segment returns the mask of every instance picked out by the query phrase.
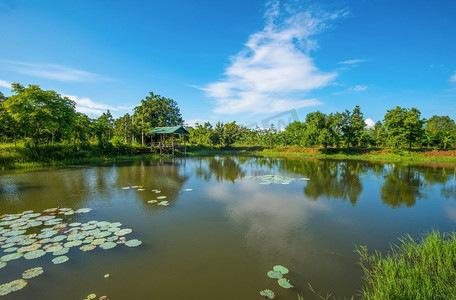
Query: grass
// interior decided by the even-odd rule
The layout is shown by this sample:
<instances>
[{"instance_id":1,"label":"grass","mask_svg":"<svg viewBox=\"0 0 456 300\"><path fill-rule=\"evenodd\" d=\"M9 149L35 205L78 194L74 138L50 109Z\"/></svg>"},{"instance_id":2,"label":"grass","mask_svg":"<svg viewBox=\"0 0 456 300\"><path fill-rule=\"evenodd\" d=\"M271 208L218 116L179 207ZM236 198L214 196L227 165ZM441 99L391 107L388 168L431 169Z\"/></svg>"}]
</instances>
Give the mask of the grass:
<instances>
[{"instance_id":1,"label":"grass","mask_svg":"<svg viewBox=\"0 0 456 300\"><path fill-rule=\"evenodd\" d=\"M0 144L0 170L20 168L25 169L32 169L45 166L51 166L74 165L89 163L102 163L115 161L148 159L167 156L158 154L146 155L136 155L137 151L136 147L127 145L114 145L110 143L100 144L69 144L65 143L59 144L40 145L37 152L33 147L26 143L16 144Z\"/></svg>"},{"instance_id":2,"label":"grass","mask_svg":"<svg viewBox=\"0 0 456 300\"><path fill-rule=\"evenodd\" d=\"M357 250L360 256L360 263L364 272L364 283L360 297L365 300L396 299L421 299L425 300L444 299L456 299L456 232L442 233L436 231L432 231L422 236L418 241L409 236L399 240L400 244L391 247L390 251L384 255L379 250L370 255L366 247L361 247Z\"/></svg>"},{"instance_id":3,"label":"grass","mask_svg":"<svg viewBox=\"0 0 456 300\"><path fill-rule=\"evenodd\" d=\"M358 160L378 162L391 163L422 164L433 164L456 165L456 151L452 150L446 151L439 151L423 149L411 150L413 151L398 149L394 150L390 149L362 148L342 148L338 149L332 148L326 149L290 147L276 147L272 148L264 147L232 147L225 149L211 147L198 145L198 146L187 146L187 151L188 155L193 156L228 155L240 155L285 158L310 158L325 159L348 160Z\"/></svg>"}]
</instances>

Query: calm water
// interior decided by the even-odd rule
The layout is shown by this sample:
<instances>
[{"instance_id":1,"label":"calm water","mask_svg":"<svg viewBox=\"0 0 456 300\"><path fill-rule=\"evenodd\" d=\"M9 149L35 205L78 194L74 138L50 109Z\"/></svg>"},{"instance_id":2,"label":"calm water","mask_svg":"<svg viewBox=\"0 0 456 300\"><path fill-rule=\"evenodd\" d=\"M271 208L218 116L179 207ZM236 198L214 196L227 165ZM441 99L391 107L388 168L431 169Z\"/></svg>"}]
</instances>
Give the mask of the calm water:
<instances>
[{"instance_id":1,"label":"calm water","mask_svg":"<svg viewBox=\"0 0 456 300\"><path fill-rule=\"evenodd\" d=\"M353 296L361 285L361 271L356 262L355 245L366 245L370 248L385 249L400 236L410 233L413 237L434 227L443 231L452 230L456 222L456 193L455 170L450 168L408 167L344 161L290 160L236 157L203 158L119 163L111 165L54 169L20 174L4 173L0 175L0 213L17 213L27 210L41 211L50 207L93 208L90 213L73 217L71 221L86 222L92 220L118 221L134 231L127 237L141 239L144 243L135 249L120 245L113 249L85 252L73 247L68 254L70 261L60 265L53 265L50 254L34 260L21 259L9 262L0 272L0 284L19 278L23 270L41 265L46 271L42 276L30 280L23 290L7 295L3 299L84 299L88 294L107 295L112 299L196 299L203 300L262 299L258 291L270 287L277 295L277 299L296 299L297 292L303 293L306 299L314 299L307 287L308 282L325 296L328 292L341 298ZM288 277L296 289L284 290L265 274L276 264L287 266L291 271ZM263 185L245 176L277 174L294 178L309 177L309 181L295 181L288 185L277 184ZM158 196L151 189L160 189L170 202L170 207L160 207L146 202ZM129 185L144 185L146 191L120 189ZM108 279L102 278L105 273L111 274Z\"/></svg>"}]
</instances>

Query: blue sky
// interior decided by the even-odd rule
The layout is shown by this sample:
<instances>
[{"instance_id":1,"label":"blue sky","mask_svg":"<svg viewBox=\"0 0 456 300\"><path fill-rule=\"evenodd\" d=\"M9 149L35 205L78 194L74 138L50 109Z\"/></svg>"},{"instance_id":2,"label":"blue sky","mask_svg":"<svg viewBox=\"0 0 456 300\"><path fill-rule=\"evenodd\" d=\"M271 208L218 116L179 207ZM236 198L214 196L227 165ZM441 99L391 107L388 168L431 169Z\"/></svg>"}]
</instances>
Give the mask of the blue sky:
<instances>
[{"instance_id":1,"label":"blue sky","mask_svg":"<svg viewBox=\"0 0 456 300\"><path fill-rule=\"evenodd\" d=\"M456 120L456 1L392 1L386 0L318 1L272 0L190 1L180 0L158 1L84 0L76 1L0 0L0 91L10 96L9 83L36 84L68 96L77 102L77 109L93 117L109 108L116 118L130 111L151 91L176 100L186 121L191 124L197 121L236 121L242 124L266 124L261 121L268 118L287 122L292 119L304 120L306 114L317 110L330 113L360 105L365 117L377 121L382 119L386 111L396 106L417 107L426 119L434 115L448 115Z\"/></svg>"}]
</instances>

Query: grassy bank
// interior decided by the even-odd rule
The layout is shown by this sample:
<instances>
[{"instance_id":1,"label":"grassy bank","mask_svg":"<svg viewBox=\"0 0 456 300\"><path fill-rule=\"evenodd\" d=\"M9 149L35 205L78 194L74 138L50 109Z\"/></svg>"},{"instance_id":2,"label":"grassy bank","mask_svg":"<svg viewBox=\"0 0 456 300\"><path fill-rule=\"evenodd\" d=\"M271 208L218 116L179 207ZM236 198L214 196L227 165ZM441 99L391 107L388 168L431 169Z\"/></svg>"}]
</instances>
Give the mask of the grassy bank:
<instances>
[{"instance_id":1,"label":"grassy bank","mask_svg":"<svg viewBox=\"0 0 456 300\"><path fill-rule=\"evenodd\" d=\"M372 149L359 148L343 149L319 149L315 148L307 149L294 147L286 148L250 147L233 147L226 149L213 148L205 146L191 146L187 148L187 153L192 156L227 155L239 154L244 155L268 157L289 158L314 158L318 159L357 160L391 163L424 164L435 164L456 165L456 150L439 151L435 150L412 150Z\"/></svg>"},{"instance_id":2,"label":"grassy bank","mask_svg":"<svg viewBox=\"0 0 456 300\"><path fill-rule=\"evenodd\" d=\"M156 157L163 157L164 155L155 154L151 155L137 155L137 147L126 145L114 145L110 143L100 144L88 144L58 144L42 145L35 151L34 147L27 144L0 144L0 169L29 168L34 168L46 166L51 166L74 165L89 163L99 163L126 160L148 159Z\"/></svg>"},{"instance_id":3,"label":"grassy bank","mask_svg":"<svg viewBox=\"0 0 456 300\"><path fill-rule=\"evenodd\" d=\"M361 265L364 271L364 285L361 292L361 299L369 300L398 299L456 299L456 290L454 286L456 278L456 233L440 233L436 231L432 231L417 241L408 236L402 239L399 245L392 246L390 251L385 255L377 251L370 255L365 247L358 249L361 259Z\"/></svg>"}]
</instances>

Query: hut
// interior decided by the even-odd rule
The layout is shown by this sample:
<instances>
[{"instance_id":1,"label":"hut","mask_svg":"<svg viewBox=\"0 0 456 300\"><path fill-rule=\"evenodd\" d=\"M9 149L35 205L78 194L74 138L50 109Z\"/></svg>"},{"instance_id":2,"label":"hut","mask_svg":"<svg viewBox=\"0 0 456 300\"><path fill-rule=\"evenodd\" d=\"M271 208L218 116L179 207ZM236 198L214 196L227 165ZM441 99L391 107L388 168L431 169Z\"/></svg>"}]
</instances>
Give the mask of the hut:
<instances>
[{"instance_id":1,"label":"hut","mask_svg":"<svg viewBox=\"0 0 456 300\"><path fill-rule=\"evenodd\" d=\"M160 153L168 153L171 149L173 158L175 154L175 147L181 146L175 140L175 135L190 135L189 131L182 126L176 126L174 127L155 127L151 133L160 135L160 141L155 144L159 149ZM171 144L166 143L166 137L171 135ZM184 141L184 155L186 155L186 149L185 138Z\"/></svg>"}]
</instances>

